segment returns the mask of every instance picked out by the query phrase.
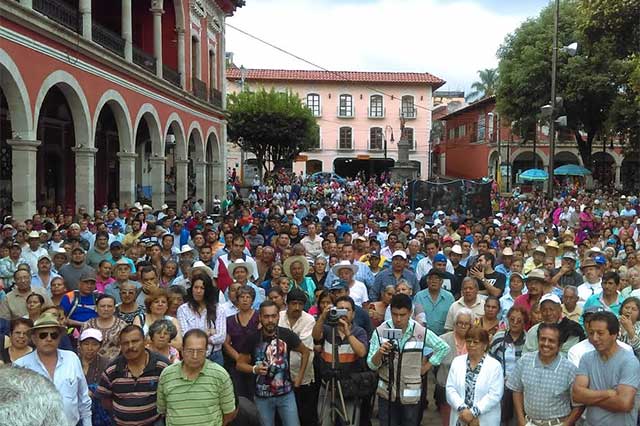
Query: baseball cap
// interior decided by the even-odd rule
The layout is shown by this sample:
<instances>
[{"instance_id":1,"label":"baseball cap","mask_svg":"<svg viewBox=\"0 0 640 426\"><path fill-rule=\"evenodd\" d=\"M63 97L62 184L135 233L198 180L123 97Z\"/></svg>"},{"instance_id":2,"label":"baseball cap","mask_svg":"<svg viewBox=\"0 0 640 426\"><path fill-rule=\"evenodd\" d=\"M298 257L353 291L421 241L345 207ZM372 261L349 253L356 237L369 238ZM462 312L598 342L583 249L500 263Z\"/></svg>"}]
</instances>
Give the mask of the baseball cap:
<instances>
[{"instance_id":1,"label":"baseball cap","mask_svg":"<svg viewBox=\"0 0 640 426\"><path fill-rule=\"evenodd\" d=\"M331 284L328 289L329 289L329 291L339 290L348 288L348 284L346 281L339 279L335 279Z\"/></svg>"},{"instance_id":2,"label":"baseball cap","mask_svg":"<svg viewBox=\"0 0 640 426\"><path fill-rule=\"evenodd\" d=\"M598 255L594 257L594 260L597 265L604 265L606 264L606 260L604 256L602 255Z\"/></svg>"},{"instance_id":3,"label":"baseball cap","mask_svg":"<svg viewBox=\"0 0 640 426\"><path fill-rule=\"evenodd\" d=\"M407 256L405 252L401 250L395 250L392 255L392 259L397 256L399 256L406 260L407 258Z\"/></svg>"},{"instance_id":4,"label":"baseball cap","mask_svg":"<svg viewBox=\"0 0 640 426\"><path fill-rule=\"evenodd\" d=\"M437 253L434 257L433 262L446 262L447 260L444 254L440 253Z\"/></svg>"},{"instance_id":5,"label":"baseball cap","mask_svg":"<svg viewBox=\"0 0 640 426\"><path fill-rule=\"evenodd\" d=\"M538 252L544 254L546 254L546 250L545 249L543 246L537 246L534 251L534 252Z\"/></svg>"},{"instance_id":6,"label":"baseball cap","mask_svg":"<svg viewBox=\"0 0 640 426\"><path fill-rule=\"evenodd\" d=\"M545 275L543 270L538 268L539 269L534 269L527 275L526 280L528 281L532 280L536 280L545 281Z\"/></svg>"},{"instance_id":7,"label":"baseball cap","mask_svg":"<svg viewBox=\"0 0 640 426\"><path fill-rule=\"evenodd\" d=\"M122 243L119 241L113 241L110 245L110 249L119 248L123 247Z\"/></svg>"},{"instance_id":8,"label":"baseball cap","mask_svg":"<svg viewBox=\"0 0 640 426\"><path fill-rule=\"evenodd\" d=\"M95 270L90 269L92 270L87 270L82 273L80 277L79 281L96 281L96 274Z\"/></svg>"},{"instance_id":9,"label":"baseball cap","mask_svg":"<svg viewBox=\"0 0 640 426\"><path fill-rule=\"evenodd\" d=\"M569 259L575 261L573 262L577 261L577 257L575 253L573 252L567 252L563 254L562 258L565 259Z\"/></svg>"},{"instance_id":10,"label":"baseball cap","mask_svg":"<svg viewBox=\"0 0 640 426\"><path fill-rule=\"evenodd\" d=\"M86 253L84 249L80 246L76 246L78 247L73 248L71 251L72 254L77 251L81 251L83 254Z\"/></svg>"},{"instance_id":11,"label":"baseball cap","mask_svg":"<svg viewBox=\"0 0 640 426\"><path fill-rule=\"evenodd\" d=\"M370 257L379 258L380 258L380 252L376 250L372 250L370 253Z\"/></svg>"},{"instance_id":12,"label":"baseball cap","mask_svg":"<svg viewBox=\"0 0 640 426\"><path fill-rule=\"evenodd\" d=\"M452 249L451 247L451 252L456 254L461 255L463 254L462 250L460 246L456 244L457 245L453 245Z\"/></svg>"},{"instance_id":13,"label":"baseball cap","mask_svg":"<svg viewBox=\"0 0 640 426\"><path fill-rule=\"evenodd\" d=\"M544 303L546 301L550 301L559 305L561 304L561 300L560 299L556 294L552 293L547 293L542 296L540 300L540 304Z\"/></svg>"},{"instance_id":14,"label":"baseball cap","mask_svg":"<svg viewBox=\"0 0 640 426\"><path fill-rule=\"evenodd\" d=\"M505 247L507 248L503 249L502 254L504 256L513 256L514 254L513 250L509 247Z\"/></svg>"},{"instance_id":15,"label":"baseball cap","mask_svg":"<svg viewBox=\"0 0 640 426\"><path fill-rule=\"evenodd\" d=\"M90 338L94 339L99 342L102 342L103 338L102 332L100 330L93 328L86 328L81 334L79 339L80 341L81 342L85 340Z\"/></svg>"}]
</instances>

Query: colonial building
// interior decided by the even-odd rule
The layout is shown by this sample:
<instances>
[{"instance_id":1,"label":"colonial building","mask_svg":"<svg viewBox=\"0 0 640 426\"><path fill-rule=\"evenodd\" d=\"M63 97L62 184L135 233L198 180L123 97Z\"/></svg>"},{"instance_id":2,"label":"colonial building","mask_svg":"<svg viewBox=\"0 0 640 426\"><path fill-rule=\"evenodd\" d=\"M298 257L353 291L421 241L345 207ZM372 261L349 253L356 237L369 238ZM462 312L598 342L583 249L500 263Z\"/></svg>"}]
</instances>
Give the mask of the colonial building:
<instances>
[{"instance_id":1,"label":"colonial building","mask_svg":"<svg viewBox=\"0 0 640 426\"><path fill-rule=\"evenodd\" d=\"M500 167L504 190L516 184L518 174L530 168L545 169L548 173L549 161L549 130L547 126L538 126L535 137L524 140L512 132L511 123L499 115L496 110L496 100L492 95L438 118L444 124L441 138L434 141L434 156L438 158L440 175L448 177L459 177L473 179L488 177L496 179ZM622 147L616 142L595 140L592 149L592 165L585 166L593 172L593 180L606 186L628 189L636 188L639 182L638 161L635 157L625 157ZM557 135L554 159L554 168L567 164L576 164L584 166L572 133L561 129ZM510 180L507 178L511 169Z\"/></svg>"},{"instance_id":2,"label":"colonial building","mask_svg":"<svg viewBox=\"0 0 640 426\"><path fill-rule=\"evenodd\" d=\"M145 200L157 207L167 202L181 204L191 193L208 201L224 190L225 154L220 142L226 140L224 118L225 96L224 62L225 44L225 19L243 4L245 0L7 0L0 3L0 206L19 218L29 217L41 206L71 210L84 206L89 212L106 204L130 205L136 200Z\"/></svg>"},{"instance_id":3,"label":"colonial building","mask_svg":"<svg viewBox=\"0 0 640 426\"><path fill-rule=\"evenodd\" d=\"M433 91L444 84L443 80L428 73L307 71L291 70L251 69L243 70L231 65L227 70L228 88L230 92L240 90L243 83L246 89L262 87L279 91L290 90L299 95L316 117L320 130L319 144L314 150L302 153L293 164L293 171L310 174L320 171L333 172L345 177L364 171L367 175L376 174L389 169L397 159L397 143L400 138L400 121L402 116L405 121L405 136L411 145L409 159L418 169L423 178L427 177L429 168L429 140L432 122ZM243 164L244 169L251 165L247 161L235 160L231 164Z\"/></svg>"}]
</instances>

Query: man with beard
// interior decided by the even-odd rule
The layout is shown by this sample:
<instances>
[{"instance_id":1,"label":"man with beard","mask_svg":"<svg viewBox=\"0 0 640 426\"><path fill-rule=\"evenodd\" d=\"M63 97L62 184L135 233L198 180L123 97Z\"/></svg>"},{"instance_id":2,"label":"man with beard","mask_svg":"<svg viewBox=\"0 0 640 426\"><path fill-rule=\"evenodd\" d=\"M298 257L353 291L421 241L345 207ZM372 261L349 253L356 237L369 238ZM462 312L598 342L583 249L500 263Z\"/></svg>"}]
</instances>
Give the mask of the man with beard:
<instances>
[{"instance_id":1,"label":"man with beard","mask_svg":"<svg viewBox=\"0 0 640 426\"><path fill-rule=\"evenodd\" d=\"M162 356L145 348L144 331L136 325L129 325L120 332L119 338L121 353L111 362L102 375L97 392L97 397L101 399L102 404L107 410L112 411L116 425L121 426L134 424L141 426L157 426L164 424L156 407L157 388L162 371L169 365L169 361Z\"/></svg>"},{"instance_id":2,"label":"man with beard","mask_svg":"<svg viewBox=\"0 0 640 426\"><path fill-rule=\"evenodd\" d=\"M284 426L299 426L298 413L294 394L292 390L301 386L309 358L309 349L305 346L297 335L290 330L278 326L279 318L279 309L272 301L266 301L261 304L259 312L261 329L256 335L250 337L238 351L239 355L236 368L242 372L255 375L255 401L264 426L274 426L276 410ZM290 372L290 351L300 352L301 358L300 368L298 376L293 379Z\"/></svg>"}]
</instances>

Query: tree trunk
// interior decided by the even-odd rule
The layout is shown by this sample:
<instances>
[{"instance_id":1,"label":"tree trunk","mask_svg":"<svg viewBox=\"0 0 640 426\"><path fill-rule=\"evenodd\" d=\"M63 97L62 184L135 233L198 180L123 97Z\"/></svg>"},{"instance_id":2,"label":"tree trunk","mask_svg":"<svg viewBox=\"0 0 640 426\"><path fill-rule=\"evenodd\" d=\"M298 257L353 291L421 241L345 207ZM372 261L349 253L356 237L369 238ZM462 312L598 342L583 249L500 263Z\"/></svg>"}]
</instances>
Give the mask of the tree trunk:
<instances>
[{"instance_id":1,"label":"tree trunk","mask_svg":"<svg viewBox=\"0 0 640 426\"><path fill-rule=\"evenodd\" d=\"M583 162L585 168L591 170L593 169L592 158L591 151L592 153L592 144L595 133L588 133L586 142L582 137L582 136L578 130L574 130L574 134L577 144L579 152Z\"/></svg>"}]
</instances>

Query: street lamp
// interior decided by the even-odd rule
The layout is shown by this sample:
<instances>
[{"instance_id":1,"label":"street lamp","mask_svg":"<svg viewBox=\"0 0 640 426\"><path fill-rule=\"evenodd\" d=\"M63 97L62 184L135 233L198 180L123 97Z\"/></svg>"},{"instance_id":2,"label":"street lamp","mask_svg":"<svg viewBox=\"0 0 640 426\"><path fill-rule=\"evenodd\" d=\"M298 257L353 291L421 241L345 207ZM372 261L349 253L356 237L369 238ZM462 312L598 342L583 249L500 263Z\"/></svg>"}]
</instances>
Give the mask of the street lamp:
<instances>
[{"instance_id":1,"label":"street lamp","mask_svg":"<svg viewBox=\"0 0 640 426\"><path fill-rule=\"evenodd\" d=\"M240 71L240 77L241 75L240 81L241 87L241 91L244 91L245 87L245 81L248 73L246 68L242 65L241 64Z\"/></svg>"}]
</instances>

